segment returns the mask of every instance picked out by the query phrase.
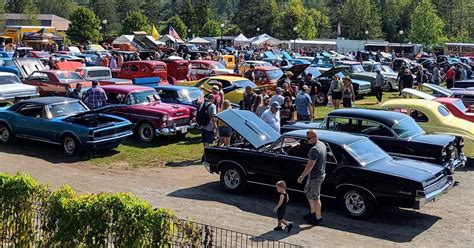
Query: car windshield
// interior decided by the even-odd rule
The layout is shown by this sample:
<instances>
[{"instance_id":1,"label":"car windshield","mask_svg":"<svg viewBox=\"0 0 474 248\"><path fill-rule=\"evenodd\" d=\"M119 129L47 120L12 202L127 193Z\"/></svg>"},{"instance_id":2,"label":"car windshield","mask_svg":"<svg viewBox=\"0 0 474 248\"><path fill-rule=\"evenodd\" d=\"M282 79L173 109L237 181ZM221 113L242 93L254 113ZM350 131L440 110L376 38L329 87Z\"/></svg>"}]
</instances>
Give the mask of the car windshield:
<instances>
[{"instance_id":1,"label":"car windshield","mask_svg":"<svg viewBox=\"0 0 474 248\"><path fill-rule=\"evenodd\" d=\"M212 65L213 69L226 69L223 64L219 63L216 63Z\"/></svg>"},{"instance_id":2,"label":"car windshield","mask_svg":"<svg viewBox=\"0 0 474 248\"><path fill-rule=\"evenodd\" d=\"M234 81L233 83L236 87L241 88L247 88L245 87L249 86L253 88L256 88L257 86L256 84L251 81L247 79L243 80Z\"/></svg>"},{"instance_id":3,"label":"car windshield","mask_svg":"<svg viewBox=\"0 0 474 248\"><path fill-rule=\"evenodd\" d=\"M66 82L72 80L83 80L83 79L78 73L74 72L59 72L55 74L60 81L62 82Z\"/></svg>"},{"instance_id":4,"label":"car windshield","mask_svg":"<svg viewBox=\"0 0 474 248\"><path fill-rule=\"evenodd\" d=\"M57 117L66 116L72 115L88 111L87 107L86 107L79 101L75 101L73 102L68 102L57 104L50 105L48 106L50 114L49 118L53 118Z\"/></svg>"},{"instance_id":5,"label":"car windshield","mask_svg":"<svg viewBox=\"0 0 474 248\"><path fill-rule=\"evenodd\" d=\"M0 66L15 66L15 63L14 65L13 60L0 60Z\"/></svg>"},{"instance_id":6,"label":"car windshield","mask_svg":"<svg viewBox=\"0 0 474 248\"><path fill-rule=\"evenodd\" d=\"M282 70L278 69L276 70L269 70L267 71L267 75L269 80L276 80L280 78L283 74Z\"/></svg>"},{"instance_id":7,"label":"car windshield","mask_svg":"<svg viewBox=\"0 0 474 248\"><path fill-rule=\"evenodd\" d=\"M353 64L355 65L351 65L352 70L357 73L358 72L364 72L364 70L362 66L363 65L357 64Z\"/></svg>"},{"instance_id":8,"label":"car windshield","mask_svg":"<svg viewBox=\"0 0 474 248\"><path fill-rule=\"evenodd\" d=\"M383 70L381 66L381 64L373 64L373 68L372 71L374 72L378 70L381 70L379 71L383 72Z\"/></svg>"},{"instance_id":9,"label":"car windshield","mask_svg":"<svg viewBox=\"0 0 474 248\"><path fill-rule=\"evenodd\" d=\"M399 136L401 138L405 138L412 137L417 135L424 134L424 132L422 128L416 123L414 119L410 118L406 118L396 123L392 128Z\"/></svg>"},{"instance_id":10,"label":"car windshield","mask_svg":"<svg viewBox=\"0 0 474 248\"><path fill-rule=\"evenodd\" d=\"M468 108L466 107L462 101L462 100L459 99L459 100L454 101L453 103L454 107L458 109L460 111L464 113L468 112Z\"/></svg>"},{"instance_id":11,"label":"car windshield","mask_svg":"<svg viewBox=\"0 0 474 248\"><path fill-rule=\"evenodd\" d=\"M143 91L135 92L130 94L127 100L127 104L132 105L141 104L145 103L154 102L160 100L160 98L156 91L154 90L145 90L147 91Z\"/></svg>"},{"instance_id":12,"label":"car windshield","mask_svg":"<svg viewBox=\"0 0 474 248\"><path fill-rule=\"evenodd\" d=\"M390 73L395 73L395 72L391 67L386 65L382 65L381 67L383 72Z\"/></svg>"},{"instance_id":13,"label":"car windshield","mask_svg":"<svg viewBox=\"0 0 474 248\"><path fill-rule=\"evenodd\" d=\"M305 73L307 74L311 73L312 75L312 77L313 79L321 75L321 72L315 67L309 67L305 69Z\"/></svg>"},{"instance_id":14,"label":"car windshield","mask_svg":"<svg viewBox=\"0 0 474 248\"><path fill-rule=\"evenodd\" d=\"M179 97L184 100L189 102L198 101L202 100L202 91L197 88L195 89L182 89L178 91Z\"/></svg>"},{"instance_id":15,"label":"car windshield","mask_svg":"<svg viewBox=\"0 0 474 248\"><path fill-rule=\"evenodd\" d=\"M389 155L374 143L372 141L368 140L364 140L362 141L356 142L349 145L345 147L350 154L354 156L354 158L358 160L360 164L364 166L378 160L388 157Z\"/></svg>"},{"instance_id":16,"label":"car windshield","mask_svg":"<svg viewBox=\"0 0 474 248\"><path fill-rule=\"evenodd\" d=\"M189 44L187 45L186 45L188 50L191 51L198 51L198 49L196 45Z\"/></svg>"},{"instance_id":17,"label":"car windshield","mask_svg":"<svg viewBox=\"0 0 474 248\"><path fill-rule=\"evenodd\" d=\"M0 85L15 84L20 84L21 82L18 76L11 74L13 75L4 75L0 76Z\"/></svg>"}]
</instances>

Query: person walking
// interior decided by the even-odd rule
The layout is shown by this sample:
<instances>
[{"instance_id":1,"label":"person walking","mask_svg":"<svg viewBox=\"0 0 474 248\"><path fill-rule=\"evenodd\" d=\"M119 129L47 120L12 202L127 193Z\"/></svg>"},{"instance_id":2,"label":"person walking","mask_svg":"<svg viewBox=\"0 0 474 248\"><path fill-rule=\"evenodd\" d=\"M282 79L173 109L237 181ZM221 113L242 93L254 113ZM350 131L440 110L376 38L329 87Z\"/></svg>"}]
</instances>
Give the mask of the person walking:
<instances>
[{"instance_id":1,"label":"person walking","mask_svg":"<svg viewBox=\"0 0 474 248\"><path fill-rule=\"evenodd\" d=\"M256 111L256 115L260 117L263 113L265 111L270 108L270 97L266 96L263 99L262 103L257 107Z\"/></svg>"},{"instance_id":2,"label":"person walking","mask_svg":"<svg viewBox=\"0 0 474 248\"><path fill-rule=\"evenodd\" d=\"M117 55L115 54L113 55L112 56L110 62L110 66L109 64L110 69L116 69L118 68L117 61Z\"/></svg>"},{"instance_id":3,"label":"person walking","mask_svg":"<svg viewBox=\"0 0 474 248\"><path fill-rule=\"evenodd\" d=\"M224 146L226 147L230 145L231 137L233 132L231 127L229 127L226 123L221 120L218 120L218 131L219 137L218 146ZM224 100L222 106L221 112L232 108L231 104L229 100Z\"/></svg>"},{"instance_id":4,"label":"person walking","mask_svg":"<svg viewBox=\"0 0 474 248\"><path fill-rule=\"evenodd\" d=\"M214 142L215 136L215 130L217 126L216 120L215 116L217 112L217 108L214 102L214 94L207 94L204 101L200 106L196 115L197 123L201 126L202 130L202 142L204 147L207 147Z\"/></svg>"},{"instance_id":5,"label":"person walking","mask_svg":"<svg viewBox=\"0 0 474 248\"><path fill-rule=\"evenodd\" d=\"M401 66L399 71L397 75L396 81L397 81L399 93L399 95L400 97L402 92L403 86L401 80L402 76L404 75L405 67Z\"/></svg>"},{"instance_id":6,"label":"person walking","mask_svg":"<svg viewBox=\"0 0 474 248\"><path fill-rule=\"evenodd\" d=\"M296 118L295 119L295 114L296 110L291 98L289 97L285 97L284 102L285 103L281 106L280 113L280 125L283 126L291 122L294 122Z\"/></svg>"},{"instance_id":7,"label":"person walking","mask_svg":"<svg viewBox=\"0 0 474 248\"><path fill-rule=\"evenodd\" d=\"M82 91L82 85L81 83L77 83L75 89L71 90L73 91L68 92L67 97L77 99L82 100L82 94L81 89Z\"/></svg>"},{"instance_id":8,"label":"person walking","mask_svg":"<svg viewBox=\"0 0 474 248\"><path fill-rule=\"evenodd\" d=\"M263 112L261 119L268 124L276 131L279 133L280 131L280 109L281 107L278 102L274 101L276 102L272 102L270 108Z\"/></svg>"},{"instance_id":9,"label":"person walking","mask_svg":"<svg viewBox=\"0 0 474 248\"><path fill-rule=\"evenodd\" d=\"M438 64L435 64L433 68L433 73L432 71L433 77L433 82L435 85L439 85L442 77L441 76L441 75L440 71L439 66Z\"/></svg>"},{"instance_id":10,"label":"person walking","mask_svg":"<svg viewBox=\"0 0 474 248\"><path fill-rule=\"evenodd\" d=\"M246 86L241 108L244 110L252 111L252 108L255 102L256 96L257 96L254 92L252 87L248 86Z\"/></svg>"},{"instance_id":11,"label":"person walking","mask_svg":"<svg viewBox=\"0 0 474 248\"><path fill-rule=\"evenodd\" d=\"M292 229L293 224L289 223L285 218L286 210L287 203L289 202L289 196L287 192L286 191L286 182L284 181L279 181L276 183L276 187L278 194L279 192L279 197L277 205L274 207L273 212L276 214L277 218L277 227L274 228L274 231L283 231L282 224L286 226L288 234L289 233L290 233Z\"/></svg>"},{"instance_id":12,"label":"person walking","mask_svg":"<svg viewBox=\"0 0 474 248\"><path fill-rule=\"evenodd\" d=\"M102 107L106 105L107 97L107 96L104 90L98 85L98 81L94 80L92 82L92 87L85 92L84 97L84 101L87 106L91 109L96 109Z\"/></svg>"},{"instance_id":13,"label":"person walking","mask_svg":"<svg viewBox=\"0 0 474 248\"><path fill-rule=\"evenodd\" d=\"M261 105L263 101L263 97L262 93L260 89L256 89L255 92L256 96L253 105L252 103L251 111L255 113L257 112L257 107Z\"/></svg>"},{"instance_id":14,"label":"person walking","mask_svg":"<svg viewBox=\"0 0 474 248\"><path fill-rule=\"evenodd\" d=\"M328 99L330 95L331 96L334 109L338 109L340 106L340 105L342 98L342 82L339 76L337 75L336 74L330 84L330 87L328 93Z\"/></svg>"},{"instance_id":15,"label":"person walking","mask_svg":"<svg viewBox=\"0 0 474 248\"><path fill-rule=\"evenodd\" d=\"M376 71L376 75L374 88L375 94L377 100L376 104L381 104L383 94L382 89L385 79L380 70L378 68Z\"/></svg>"},{"instance_id":16,"label":"person walking","mask_svg":"<svg viewBox=\"0 0 474 248\"><path fill-rule=\"evenodd\" d=\"M314 145L310 150L308 154L308 161L302 174L298 177L297 182L302 184L304 179L308 176L308 179L304 191L308 200L310 207L310 213L303 216L304 220L313 225L317 225L321 223L322 219L321 209L322 205L320 199L320 195L321 185L325 178L326 159L327 151L326 145L322 142L318 140L317 133L313 130L309 130L306 135L307 143Z\"/></svg>"},{"instance_id":17,"label":"person walking","mask_svg":"<svg viewBox=\"0 0 474 248\"><path fill-rule=\"evenodd\" d=\"M453 65L446 73L445 78L445 80L447 84L447 88L449 89L453 87L454 87L455 80L456 74L456 69Z\"/></svg>"},{"instance_id":18,"label":"person walking","mask_svg":"<svg viewBox=\"0 0 474 248\"><path fill-rule=\"evenodd\" d=\"M284 103L285 98L282 94L283 89L279 87L277 87L275 93L276 94L272 96L270 102L272 102L276 101L281 105L285 104Z\"/></svg>"},{"instance_id":19,"label":"person walking","mask_svg":"<svg viewBox=\"0 0 474 248\"><path fill-rule=\"evenodd\" d=\"M421 91L422 89L422 85L424 82L424 75L423 66L421 65L419 65L417 69L416 76L417 83L418 89L419 90Z\"/></svg>"},{"instance_id":20,"label":"person walking","mask_svg":"<svg viewBox=\"0 0 474 248\"><path fill-rule=\"evenodd\" d=\"M255 81L255 66L253 65L251 65L249 70L244 73L244 77L248 79L253 82Z\"/></svg>"},{"instance_id":21,"label":"person walking","mask_svg":"<svg viewBox=\"0 0 474 248\"><path fill-rule=\"evenodd\" d=\"M307 85L304 85L301 89L297 96L295 101L297 116L297 120L300 121L311 121L313 118L314 112L314 108L310 97L308 93L309 93L309 89Z\"/></svg>"},{"instance_id":22,"label":"person walking","mask_svg":"<svg viewBox=\"0 0 474 248\"><path fill-rule=\"evenodd\" d=\"M355 94L352 82L353 81L349 78L351 77L346 76L343 80L342 96L343 100L343 107L347 108L351 108L353 104L354 101L355 103Z\"/></svg>"},{"instance_id":23,"label":"person walking","mask_svg":"<svg viewBox=\"0 0 474 248\"><path fill-rule=\"evenodd\" d=\"M313 75L310 73L309 72L306 76L304 84L308 86L310 91L309 93L313 106L316 106L316 97L318 90L318 83L314 80L313 79Z\"/></svg>"},{"instance_id":24,"label":"person walking","mask_svg":"<svg viewBox=\"0 0 474 248\"><path fill-rule=\"evenodd\" d=\"M400 82L402 86L401 89L402 90L405 88L413 88L413 75L412 75L410 70L409 69L405 69L404 73L401 77ZM412 97L408 94L402 93L403 98L407 98L407 97L411 98Z\"/></svg>"}]
</instances>

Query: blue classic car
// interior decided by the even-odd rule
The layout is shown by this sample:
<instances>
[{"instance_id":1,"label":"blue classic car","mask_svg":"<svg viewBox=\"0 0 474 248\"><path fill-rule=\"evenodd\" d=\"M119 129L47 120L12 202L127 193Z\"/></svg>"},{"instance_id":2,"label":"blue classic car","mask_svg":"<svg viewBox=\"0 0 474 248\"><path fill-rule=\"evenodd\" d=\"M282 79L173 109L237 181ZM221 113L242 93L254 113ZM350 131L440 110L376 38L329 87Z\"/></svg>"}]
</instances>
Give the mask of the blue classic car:
<instances>
[{"instance_id":1,"label":"blue classic car","mask_svg":"<svg viewBox=\"0 0 474 248\"><path fill-rule=\"evenodd\" d=\"M6 144L11 142L15 138L22 138L60 145L66 155L70 156L78 154L85 149L91 149L96 150L101 149L114 148L123 142L128 136L132 135L132 124L127 120L116 116L101 114L89 110L81 101L74 99L62 97L46 97L40 98L25 100L10 107L0 108L0 144Z\"/></svg>"},{"instance_id":2,"label":"blue classic car","mask_svg":"<svg viewBox=\"0 0 474 248\"><path fill-rule=\"evenodd\" d=\"M162 102L176 104L181 104L195 107L199 107L204 100L204 96L202 92L199 88L195 87L183 86L166 85L164 86L155 86L154 88L158 93L160 97Z\"/></svg>"}]
</instances>

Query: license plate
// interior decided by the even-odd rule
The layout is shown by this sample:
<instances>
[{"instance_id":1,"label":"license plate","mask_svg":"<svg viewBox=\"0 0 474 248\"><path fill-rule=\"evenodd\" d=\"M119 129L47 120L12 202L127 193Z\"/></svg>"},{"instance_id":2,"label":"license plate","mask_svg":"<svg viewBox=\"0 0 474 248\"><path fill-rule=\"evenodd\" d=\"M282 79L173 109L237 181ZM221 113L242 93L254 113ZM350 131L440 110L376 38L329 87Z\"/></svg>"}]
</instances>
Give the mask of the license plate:
<instances>
[{"instance_id":1,"label":"license plate","mask_svg":"<svg viewBox=\"0 0 474 248\"><path fill-rule=\"evenodd\" d=\"M182 133L187 133L188 129L187 131L187 127L184 127L180 128L180 129Z\"/></svg>"}]
</instances>

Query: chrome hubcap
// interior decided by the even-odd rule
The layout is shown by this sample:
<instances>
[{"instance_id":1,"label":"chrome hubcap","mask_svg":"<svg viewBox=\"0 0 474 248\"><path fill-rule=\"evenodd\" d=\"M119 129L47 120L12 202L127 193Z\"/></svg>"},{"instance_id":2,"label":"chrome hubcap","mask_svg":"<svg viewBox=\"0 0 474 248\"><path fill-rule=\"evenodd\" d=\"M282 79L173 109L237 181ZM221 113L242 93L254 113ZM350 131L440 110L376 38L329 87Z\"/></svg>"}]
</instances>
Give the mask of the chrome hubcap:
<instances>
[{"instance_id":1,"label":"chrome hubcap","mask_svg":"<svg viewBox=\"0 0 474 248\"><path fill-rule=\"evenodd\" d=\"M227 187L231 189L235 189L239 186L240 182L240 177L238 172L234 170L227 170L224 176L224 182Z\"/></svg>"},{"instance_id":2,"label":"chrome hubcap","mask_svg":"<svg viewBox=\"0 0 474 248\"><path fill-rule=\"evenodd\" d=\"M152 129L149 125L142 125L139 130L140 138L144 141L149 141L151 140L153 136Z\"/></svg>"},{"instance_id":3,"label":"chrome hubcap","mask_svg":"<svg viewBox=\"0 0 474 248\"><path fill-rule=\"evenodd\" d=\"M385 83L384 81L383 88L384 91L389 91L391 89L391 85L390 82L386 81Z\"/></svg>"},{"instance_id":4,"label":"chrome hubcap","mask_svg":"<svg viewBox=\"0 0 474 248\"><path fill-rule=\"evenodd\" d=\"M321 93L318 93L316 99L319 104L322 104L326 99L326 95Z\"/></svg>"},{"instance_id":5,"label":"chrome hubcap","mask_svg":"<svg viewBox=\"0 0 474 248\"><path fill-rule=\"evenodd\" d=\"M348 193L347 194L345 198L345 204L350 213L354 215L360 215L365 211L366 207L365 202L362 196L356 192L353 191Z\"/></svg>"},{"instance_id":6,"label":"chrome hubcap","mask_svg":"<svg viewBox=\"0 0 474 248\"><path fill-rule=\"evenodd\" d=\"M0 135L1 133L0 137L1 141L6 143L9 139L10 137L10 133L8 129L4 127L3 126L0 130Z\"/></svg>"},{"instance_id":7,"label":"chrome hubcap","mask_svg":"<svg viewBox=\"0 0 474 248\"><path fill-rule=\"evenodd\" d=\"M76 144L74 140L72 138L68 137L66 139L65 137L64 144L64 150L69 154L73 154L75 150L76 146Z\"/></svg>"}]
</instances>

